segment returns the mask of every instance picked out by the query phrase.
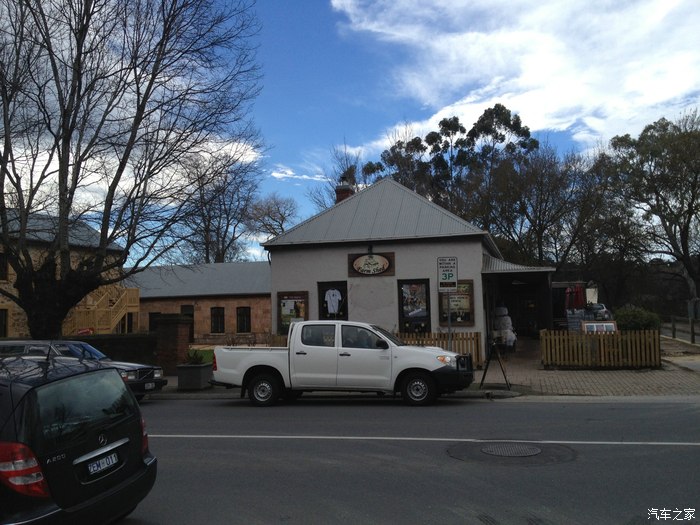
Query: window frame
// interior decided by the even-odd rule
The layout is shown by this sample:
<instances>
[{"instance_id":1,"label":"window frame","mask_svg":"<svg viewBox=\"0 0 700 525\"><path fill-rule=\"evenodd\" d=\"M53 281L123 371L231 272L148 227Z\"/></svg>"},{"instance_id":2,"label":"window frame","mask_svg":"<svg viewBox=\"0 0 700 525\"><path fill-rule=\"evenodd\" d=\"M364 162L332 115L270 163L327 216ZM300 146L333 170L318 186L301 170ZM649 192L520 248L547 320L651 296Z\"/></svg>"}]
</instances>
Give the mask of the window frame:
<instances>
[{"instance_id":1,"label":"window frame","mask_svg":"<svg viewBox=\"0 0 700 525\"><path fill-rule=\"evenodd\" d=\"M252 310L250 306L238 306L236 309L236 333L245 334L252 333ZM242 318L245 321L241 322ZM243 325L243 328L240 326Z\"/></svg>"},{"instance_id":2,"label":"window frame","mask_svg":"<svg viewBox=\"0 0 700 525\"><path fill-rule=\"evenodd\" d=\"M221 306L212 306L210 309L210 334L225 334L225 307Z\"/></svg>"}]
</instances>

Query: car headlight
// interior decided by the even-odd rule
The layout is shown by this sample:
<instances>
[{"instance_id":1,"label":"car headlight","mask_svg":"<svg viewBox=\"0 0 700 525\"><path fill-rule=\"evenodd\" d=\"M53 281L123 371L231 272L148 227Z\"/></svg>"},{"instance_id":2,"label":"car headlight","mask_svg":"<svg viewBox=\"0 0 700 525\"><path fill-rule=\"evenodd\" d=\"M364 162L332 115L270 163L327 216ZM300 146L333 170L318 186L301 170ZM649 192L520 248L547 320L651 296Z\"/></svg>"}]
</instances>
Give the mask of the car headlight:
<instances>
[{"instance_id":1,"label":"car headlight","mask_svg":"<svg viewBox=\"0 0 700 525\"><path fill-rule=\"evenodd\" d=\"M163 374L163 372L162 368L155 368L154 371L154 378L162 378Z\"/></svg>"},{"instance_id":2,"label":"car headlight","mask_svg":"<svg viewBox=\"0 0 700 525\"><path fill-rule=\"evenodd\" d=\"M120 372L119 372L121 376L124 381L133 381L137 379L137 375L135 371L120 370Z\"/></svg>"},{"instance_id":3,"label":"car headlight","mask_svg":"<svg viewBox=\"0 0 700 525\"><path fill-rule=\"evenodd\" d=\"M437 359L445 365L451 367L456 368L457 364L457 362L456 357L447 355L439 355L441 356L437 356Z\"/></svg>"}]
</instances>

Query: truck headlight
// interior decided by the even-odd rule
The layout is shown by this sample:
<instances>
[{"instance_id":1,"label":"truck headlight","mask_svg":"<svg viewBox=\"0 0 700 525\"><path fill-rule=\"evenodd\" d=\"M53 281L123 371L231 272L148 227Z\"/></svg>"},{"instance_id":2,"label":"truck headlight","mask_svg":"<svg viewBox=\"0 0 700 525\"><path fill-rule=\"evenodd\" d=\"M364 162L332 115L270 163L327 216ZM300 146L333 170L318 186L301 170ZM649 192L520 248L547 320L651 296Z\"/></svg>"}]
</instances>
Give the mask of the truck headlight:
<instances>
[{"instance_id":1,"label":"truck headlight","mask_svg":"<svg viewBox=\"0 0 700 525\"><path fill-rule=\"evenodd\" d=\"M162 368L155 368L154 371L154 378L162 378L163 374Z\"/></svg>"},{"instance_id":2,"label":"truck headlight","mask_svg":"<svg viewBox=\"0 0 700 525\"><path fill-rule=\"evenodd\" d=\"M457 367L457 362L456 357L447 355L439 355L441 356L437 356L437 359L445 365L448 366L455 368Z\"/></svg>"}]
</instances>

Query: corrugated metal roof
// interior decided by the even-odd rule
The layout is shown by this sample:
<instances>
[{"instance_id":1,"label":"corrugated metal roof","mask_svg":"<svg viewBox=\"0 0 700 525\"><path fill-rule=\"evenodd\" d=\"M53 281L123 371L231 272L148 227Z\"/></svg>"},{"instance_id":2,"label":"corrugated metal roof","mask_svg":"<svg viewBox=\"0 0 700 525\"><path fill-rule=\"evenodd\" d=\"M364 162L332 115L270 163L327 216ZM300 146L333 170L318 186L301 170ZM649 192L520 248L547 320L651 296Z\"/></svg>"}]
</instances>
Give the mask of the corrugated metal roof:
<instances>
[{"instance_id":1,"label":"corrugated metal roof","mask_svg":"<svg viewBox=\"0 0 700 525\"><path fill-rule=\"evenodd\" d=\"M58 217L46 214L33 213L29 216L26 228L26 239L31 242L46 244L54 242L58 231ZM97 248L100 244L100 232L90 226L87 222L80 220L74 220L69 226L69 245L73 247L88 248ZM15 238L19 235L20 221L16 210L11 209L7 211L8 219L8 233L11 238ZM111 242L107 247L108 250L121 251L123 247Z\"/></svg>"},{"instance_id":2,"label":"corrugated metal roof","mask_svg":"<svg viewBox=\"0 0 700 525\"><path fill-rule=\"evenodd\" d=\"M158 266L150 267L128 278L124 284L130 287L136 287L140 289L140 297L145 299L202 296L248 295L271 294L271 270L268 262L233 262L229 263L203 264L190 266Z\"/></svg>"},{"instance_id":3,"label":"corrugated metal roof","mask_svg":"<svg viewBox=\"0 0 700 525\"><path fill-rule=\"evenodd\" d=\"M278 236L262 244L267 248L295 245L347 242L437 238L442 237L480 235L486 237L489 244L493 244L488 233L471 224L389 178L385 178Z\"/></svg>"},{"instance_id":4,"label":"corrugated metal roof","mask_svg":"<svg viewBox=\"0 0 700 525\"><path fill-rule=\"evenodd\" d=\"M519 273L542 272L555 272L555 268L551 267L545 267L525 266L505 261L485 253L483 255L483 262L482 273Z\"/></svg>"}]
</instances>

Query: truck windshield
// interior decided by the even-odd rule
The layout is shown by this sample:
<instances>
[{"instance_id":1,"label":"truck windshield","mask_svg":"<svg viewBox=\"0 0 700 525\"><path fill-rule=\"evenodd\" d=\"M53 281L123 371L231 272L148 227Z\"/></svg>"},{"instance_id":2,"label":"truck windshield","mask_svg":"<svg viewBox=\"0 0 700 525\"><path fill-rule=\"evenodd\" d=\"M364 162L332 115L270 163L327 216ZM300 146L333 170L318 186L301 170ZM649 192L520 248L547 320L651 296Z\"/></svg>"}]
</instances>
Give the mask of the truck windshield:
<instances>
[{"instance_id":1,"label":"truck windshield","mask_svg":"<svg viewBox=\"0 0 700 525\"><path fill-rule=\"evenodd\" d=\"M393 334L382 328L372 324L372 328L379 333L384 337L392 342L395 346L405 346L406 344L400 339Z\"/></svg>"}]
</instances>

